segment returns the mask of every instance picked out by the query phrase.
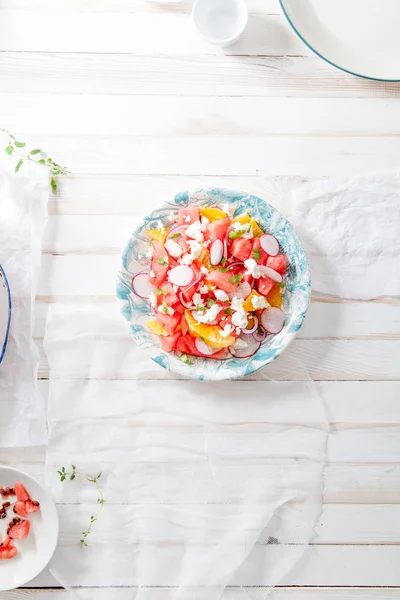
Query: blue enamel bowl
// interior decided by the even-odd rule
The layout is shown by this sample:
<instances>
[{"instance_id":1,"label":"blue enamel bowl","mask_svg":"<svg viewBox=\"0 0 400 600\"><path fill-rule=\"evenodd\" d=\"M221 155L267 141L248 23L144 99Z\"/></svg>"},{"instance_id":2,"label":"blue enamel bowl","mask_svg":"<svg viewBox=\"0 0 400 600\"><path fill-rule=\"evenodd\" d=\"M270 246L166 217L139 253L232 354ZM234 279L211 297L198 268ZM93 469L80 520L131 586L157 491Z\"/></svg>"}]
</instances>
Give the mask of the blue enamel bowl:
<instances>
[{"instance_id":1,"label":"blue enamel bowl","mask_svg":"<svg viewBox=\"0 0 400 600\"><path fill-rule=\"evenodd\" d=\"M306 315L310 297L310 276L308 263L304 250L290 224L277 210L260 198L244 192L220 188L203 188L176 194L172 200L168 201L145 217L132 234L123 252L121 265L117 275L117 296L122 314L128 322L131 334L136 343L160 366L179 375L200 380L218 380L233 379L249 375L268 365L280 355L291 342L300 328ZM149 251L152 245L145 232L155 222L162 221L167 228L171 223L170 214L190 204L201 206L220 206L228 203L234 205L236 215L246 212L253 216L263 229L277 238L287 259L288 268L282 307L286 315L285 325L279 334L267 336L256 353L251 357L240 359L232 356L223 360L209 358L191 357L191 366L182 362L177 353L168 353L163 350L158 336L149 332L145 325L151 314L148 301L137 296L132 289L132 277L139 272L150 270Z\"/></svg>"}]
</instances>

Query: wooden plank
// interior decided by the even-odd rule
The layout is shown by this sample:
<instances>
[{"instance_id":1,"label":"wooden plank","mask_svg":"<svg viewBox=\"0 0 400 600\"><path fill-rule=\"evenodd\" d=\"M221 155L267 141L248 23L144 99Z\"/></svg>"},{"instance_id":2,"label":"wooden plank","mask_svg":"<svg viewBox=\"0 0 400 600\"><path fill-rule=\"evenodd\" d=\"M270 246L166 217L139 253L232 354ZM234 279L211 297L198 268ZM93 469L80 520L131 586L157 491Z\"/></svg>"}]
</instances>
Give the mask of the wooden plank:
<instances>
[{"instance_id":1,"label":"wooden plank","mask_svg":"<svg viewBox=\"0 0 400 600\"><path fill-rule=\"evenodd\" d=\"M377 137L329 136L261 136L202 135L190 137L184 135L166 136L49 136L38 134L30 138L21 131L21 135L31 144L44 149L60 163L67 166L74 173L142 174L191 175L273 176L282 175L292 176L353 175L357 172L366 172L397 167L397 156L400 151L400 136Z\"/></svg>"},{"instance_id":2,"label":"wooden plank","mask_svg":"<svg viewBox=\"0 0 400 600\"><path fill-rule=\"evenodd\" d=\"M400 134L400 113L397 99L341 98L285 98L190 96L148 96L102 95L98 97L91 94L80 95L58 94L56 103L52 94L10 94L0 94L0 107L4 121L13 132L21 131L32 136L38 134L43 135L96 136L100 131L102 136L208 136L287 136L396 136ZM35 119L30 118L33 111ZM56 117L61 113L62 119Z\"/></svg>"},{"instance_id":3,"label":"wooden plank","mask_svg":"<svg viewBox=\"0 0 400 600\"><path fill-rule=\"evenodd\" d=\"M20 51L130 53L145 55L209 54L214 55L220 53L220 49L204 41L193 26L190 14L168 12L142 13L48 11L0 10L0 51ZM310 51L293 32L283 14L250 19L245 32L237 43L224 49L225 54L238 55L309 55Z\"/></svg>"},{"instance_id":4,"label":"wooden plank","mask_svg":"<svg viewBox=\"0 0 400 600\"><path fill-rule=\"evenodd\" d=\"M339 587L329 588L314 588L310 586L289 588L279 587L274 589L269 597L273 600L400 600L400 590L395 588L367 588L359 587L343 588ZM114 588L92 588L89 590L79 589L79 595L82 600L109 600L111 593L114 600L132 600L137 590L130 588L126 589ZM51 600L64 600L68 592L64 590L19 589L7 593L7 600L48 600L51 596ZM241 589L226 589L220 600L249 600L250 595L254 600L265 600L266 596L271 592L269 588L250 589L245 587ZM150 590L152 600L174 600L175 589L155 588Z\"/></svg>"},{"instance_id":5,"label":"wooden plank","mask_svg":"<svg viewBox=\"0 0 400 600\"><path fill-rule=\"evenodd\" d=\"M232 56L220 54L214 56L206 55L168 56L137 56L129 54L18 52L3 51L0 55L1 73L0 92L13 93L31 93L120 94L134 95L151 94L167 95L234 96L291 97L396 98L400 91L400 83L375 82L342 73L315 56Z\"/></svg>"}]
</instances>

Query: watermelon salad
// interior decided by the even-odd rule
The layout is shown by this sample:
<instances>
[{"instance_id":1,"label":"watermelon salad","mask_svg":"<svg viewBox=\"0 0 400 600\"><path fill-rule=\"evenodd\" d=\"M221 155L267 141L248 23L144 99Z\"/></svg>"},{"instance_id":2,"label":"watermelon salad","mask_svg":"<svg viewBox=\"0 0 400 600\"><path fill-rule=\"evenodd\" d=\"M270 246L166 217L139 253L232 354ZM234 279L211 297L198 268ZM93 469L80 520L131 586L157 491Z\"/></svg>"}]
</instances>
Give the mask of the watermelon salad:
<instances>
[{"instance_id":1,"label":"watermelon salad","mask_svg":"<svg viewBox=\"0 0 400 600\"><path fill-rule=\"evenodd\" d=\"M138 273L132 278L132 290L138 296L148 300L153 317L147 322L148 331L160 336L162 348L167 352L176 352L184 363L193 364L189 356L206 357L212 359L224 359L231 355L238 358L246 358L253 355L267 336L278 334L284 326L285 316L282 306L282 297L285 285L286 259L276 238L263 230L253 217L246 213L234 217L234 205L206 207L191 205L170 214L168 228L160 221L154 226L147 228L146 234L152 243L150 271Z\"/></svg>"},{"instance_id":2,"label":"watermelon salad","mask_svg":"<svg viewBox=\"0 0 400 600\"><path fill-rule=\"evenodd\" d=\"M40 505L38 501L32 499L22 483L16 482L13 488L7 487L0 487L0 495L3 501L0 508L0 519L7 519L10 510L15 516L8 522L5 539L0 542L0 560L10 559L17 556L17 549L13 544L13 540L20 540L24 539L29 535L30 527L29 515L40 510Z\"/></svg>"}]
</instances>

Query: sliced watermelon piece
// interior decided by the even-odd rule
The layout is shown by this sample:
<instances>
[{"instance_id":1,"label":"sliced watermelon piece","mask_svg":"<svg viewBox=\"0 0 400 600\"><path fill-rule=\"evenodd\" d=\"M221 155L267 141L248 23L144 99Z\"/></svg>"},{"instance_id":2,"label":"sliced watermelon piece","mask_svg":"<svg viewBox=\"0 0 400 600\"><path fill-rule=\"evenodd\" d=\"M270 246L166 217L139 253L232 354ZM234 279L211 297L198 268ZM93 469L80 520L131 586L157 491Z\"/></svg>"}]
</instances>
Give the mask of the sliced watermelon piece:
<instances>
[{"instance_id":1,"label":"sliced watermelon piece","mask_svg":"<svg viewBox=\"0 0 400 600\"><path fill-rule=\"evenodd\" d=\"M253 248L253 241L249 239L238 238L233 240L231 245L230 250L231 255L243 262L251 256Z\"/></svg>"},{"instance_id":2,"label":"sliced watermelon piece","mask_svg":"<svg viewBox=\"0 0 400 600\"><path fill-rule=\"evenodd\" d=\"M177 343L176 350L177 352L194 356L204 357L204 354L202 354L197 350L195 340L190 334L188 334L180 337ZM210 358L219 359L223 359L227 356L225 350L221 350L209 357Z\"/></svg>"},{"instance_id":3,"label":"sliced watermelon piece","mask_svg":"<svg viewBox=\"0 0 400 600\"><path fill-rule=\"evenodd\" d=\"M179 209L178 216L178 224L182 224L189 225L194 222L199 220L200 217L199 208L196 206L189 205L191 206ZM190 221L189 219L190 216Z\"/></svg>"},{"instance_id":4,"label":"sliced watermelon piece","mask_svg":"<svg viewBox=\"0 0 400 600\"><path fill-rule=\"evenodd\" d=\"M16 482L14 486L15 495L16 495L18 501L20 501L24 502L29 499L30 499L30 495L29 494L21 482Z\"/></svg>"},{"instance_id":5,"label":"sliced watermelon piece","mask_svg":"<svg viewBox=\"0 0 400 600\"><path fill-rule=\"evenodd\" d=\"M269 256L261 246L260 239L261 238L254 238L253 243L253 249L251 257L255 259L258 264L266 265L268 260ZM256 257L258 257L259 256L258 260ZM256 252L253 251L256 250Z\"/></svg>"},{"instance_id":6,"label":"sliced watermelon piece","mask_svg":"<svg viewBox=\"0 0 400 600\"><path fill-rule=\"evenodd\" d=\"M279 254L275 256L269 256L265 265L273 269L282 275L286 273L287 266L286 263L286 259L284 255L283 254Z\"/></svg>"},{"instance_id":7,"label":"sliced watermelon piece","mask_svg":"<svg viewBox=\"0 0 400 600\"><path fill-rule=\"evenodd\" d=\"M276 283L267 277L261 277L261 278L257 280L257 291L261 294L265 296L269 295L268 294L274 286L275 284Z\"/></svg>"},{"instance_id":8,"label":"sliced watermelon piece","mask_svg":"<svg viewBox=\"0 0 400 600\"><path fill-rule=\"evenodd\" d=\"M171 352L175 350L178 341L181 336L181 331L179 331L175 333L175 334L167 336L161 336L161 340L162 348L167 352Z\"/></svg>"},{"instance_id":9,"label":"sliced watermelon piece","mask_svg":"<svg viewBox=\"0 0 400 600\"><path fill-rule=\"evenodd\" d=\"M237 283L234 283L228 280L234 275L232 269L226 272L222 272L216 269L207 274L207 280L218 288L224 290L227 294L234 292L238 285Z\"/></svg>"},{"instance_id":10,"label":"sliced watermelon piece","mask_svg":"<svg viewBox=\"0 0 400 600\"><path fill-rule=\"evenodd\" d=\"M174 240L180 247L183 253L188 253L190 250L190 248L187 241L188 238L186 236L182 235Z\"/></svg>"},{"instance_id":11,"label":"sliced watermelon piece","mask_svg":"<svg viewBox=\"0 0 400 600\"><path fill-rule=\"evenodd\" d=\"M40 503L37 501L29 499L25 503L25 507L26 511L28 514L36 512L40 510Z\"/></svg>"},{"instance_id":12,"label":"sliced watermelon piece","mask_svg":"<svg viewBox=\"0 0 400 600\"><path fill-rule=\"evenodd\" d=\"M11 541L9 537L6 537L6 538L2 544L0 544L0 560L10 559L15 557L17 554L17 549L13 546L11 545Z\"/></svg>"},{"instance_id":13,"label":"sliced watermelon piece","mask_svg":"<svg viewBox=\"0 0 400 600\"><path fill-rule=\"evenodd\" d=\"M222 241L224 240L228 229L231 223L229 216L225 218L210 222L207 226L206 231L206 237L212 241L218 239Z\"/></svg>"},{"instance_id":14,"label":"sliced watermelon piece","mask_svg":"<svg viewBox=\"0 0 400 600\"><path fill-rule=\"evenodd\" d=\"M161 293L157 297L158 304L160 304L164 301L166 302L168 306L175 308L176 305L180 304L179 298L178 298L177 294L173 291L173 287L171 283L168 282L163 284L162 289L164 291L169 292L165 295Z\"/></svg>"},{"instance_id":15,"label":"sliced watermelon piece","mask_svg":"<svg viewBox=\"0 0 400 600\"><path fill-rule=\"evenodd\" d=\"M173 335L181 321L181 313L175 312L175 314L171 315L156 312L155 318L159 325L163 327L168 335Z\"/></svg>"},{"instance_id":16,"label":"sliced watermelon piece","mask_svg":"<svg viewBox=\"0 0 400 600\"><path fill-rule=\"evenodd\" d=\"M9 526L7 530L7 535L12 539L20 539L18 540L25 539L29 535L30 527L30 522L27 520L21 520L16 518L11 521Z\"/></svg>"},{"instance_id":17,"label":"sliced watermelon piece","mask_svg":"<svg viewBox=\"0 0 400 600\"><path fill-rule=\"evenodd\" d=\"M25 518L29 515L28 514L26 507L26 502L29 502L29 500L25 502L21 501L17 501L14 507L14 513L24 518Z\"/></svg>"},{"instance_id":18,"label":"sliced watermelon piece","mask_svg":"<svg viewBox=\"0 0 400 600\"><path fill-rule=\"evenodd\" d=\"M171 264L173 259L170 257L168 255L162 244L158 242L154 242L154 251L151 263L151 271L154 273L154 277L149 276L149 282L157 287L162 287L162 285L167 279L167 273L168 269ZM165 265L158 262L162 257L166 257L166 260L168 260L168 264Z\"/></svg>"}]
</instances>

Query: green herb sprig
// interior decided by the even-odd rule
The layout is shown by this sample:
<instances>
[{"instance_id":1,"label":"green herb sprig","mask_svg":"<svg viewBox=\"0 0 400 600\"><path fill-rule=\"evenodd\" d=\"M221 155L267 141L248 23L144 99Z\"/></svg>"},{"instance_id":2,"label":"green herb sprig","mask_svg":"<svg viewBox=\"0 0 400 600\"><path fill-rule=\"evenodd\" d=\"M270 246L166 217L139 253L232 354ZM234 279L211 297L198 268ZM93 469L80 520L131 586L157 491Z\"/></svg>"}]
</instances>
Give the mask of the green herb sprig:
<instances>
[{"instance_id":1,"label":"green herb sprig","mask_svg":"<svg viewBox=\"0 0 400 600\"><path fill-rule=\"evenodd\" d=\"M50 184L53 194L57 194L57 175L65 175L69 173L68 169L58 164L51 157L44 158L44 154L40 148L35 148L31 150L24 150L26 147L26 143L19 141L6 129L0 128L0 131L4 133L8 136L8 144L5 149L6 152L10 157L16 155L18 159L14 170L16 174L27 160L28 161L43 165L48 168L51 176L50 179Z\"/></svg>"},{"instance_id":2,"label":"green herb sprig","mask_svg":"<svg viewBox=\"0 0 400 600\"><path fill-rule=\"evenodd\" d=\"M240 284L242 280L243 276L239 274L236 274L229 278L229 281L232 283L238 283Z\"/></svg>"},{"instance_id":3,"label":"green herb sprig","mask_svg":"<svg viewBox=\"0 0 400 600\"><path fill-rule=\"evenodd\" d=\"M98 495L97 502L99 509L95 515L90 517L90 522L86 531L82 532L82 537L80 540L80 546L82 547L87 546L86 538L90 535L93 526L104 507L105 502L106 502L98 481L103 473L101 472L96 476L84 473L78 470L75 465L71 465L72 471L66 471L65 467L61 467L61 470L57 471L60 477L60 481L63 482L68 479L72 482L77 476L85 478L89 482L95 484Z\"/></svg>"}]
</instances>

